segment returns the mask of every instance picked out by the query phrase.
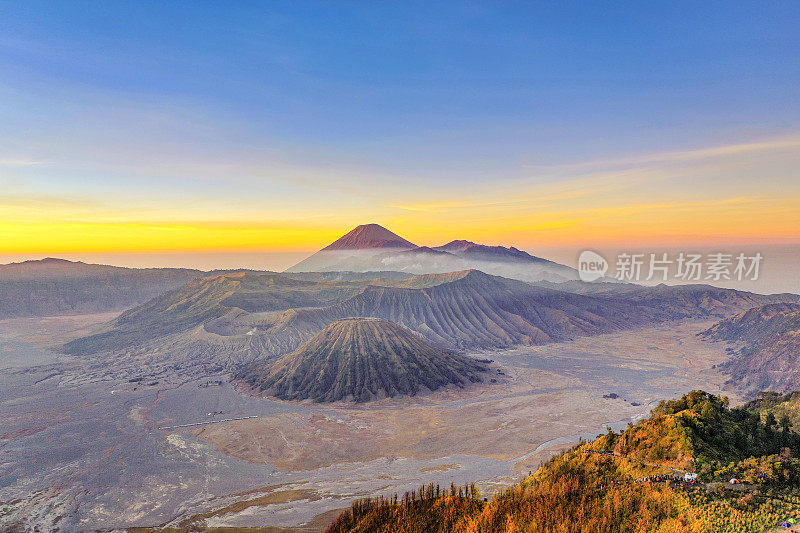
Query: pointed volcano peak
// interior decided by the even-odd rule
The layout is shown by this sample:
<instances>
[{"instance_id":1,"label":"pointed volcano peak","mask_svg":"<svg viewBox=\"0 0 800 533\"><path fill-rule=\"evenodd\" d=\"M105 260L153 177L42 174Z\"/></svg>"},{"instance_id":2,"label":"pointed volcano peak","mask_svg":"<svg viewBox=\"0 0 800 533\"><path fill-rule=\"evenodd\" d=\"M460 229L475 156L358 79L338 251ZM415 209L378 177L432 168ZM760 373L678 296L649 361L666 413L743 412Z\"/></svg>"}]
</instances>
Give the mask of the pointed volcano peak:
<instances>
[{"instance_id":1,"label":"pointed volcano peak","mask_svg":"<svg viewBox=\"0 0 800 533\"><path fill-rule=\"evenodd\" d=\"M405 249L412 249L417 247L417 246L385 228L377 224L372 223L358 226L323 249L324 251L339 250L349 250L382 248Z\"/></svg>"}]
</instances>

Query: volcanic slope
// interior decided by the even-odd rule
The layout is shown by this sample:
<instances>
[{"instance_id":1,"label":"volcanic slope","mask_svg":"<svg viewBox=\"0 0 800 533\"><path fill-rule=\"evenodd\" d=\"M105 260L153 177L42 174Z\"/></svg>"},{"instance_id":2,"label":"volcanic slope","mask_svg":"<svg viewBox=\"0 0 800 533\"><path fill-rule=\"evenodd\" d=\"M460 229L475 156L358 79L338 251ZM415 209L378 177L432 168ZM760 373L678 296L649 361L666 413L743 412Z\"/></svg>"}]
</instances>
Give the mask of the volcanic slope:
<instances>
[{"instance_id":1,"label":"volcanic slope","mask_svg":"<svg viewBox=\"0 0 800 533\"><path fill-rule=\"evenodd\" d=\"M641 288L632 299L627 295L590 296L543 288L519 281L485 274L472 270L442 274L431 274L395 281L388 285L369 285L356 295L333 305L312 309L293 309L268 318L258 326L259 331L278 337L308 338L334 320L351 316L379 317L396 322L418 333L432 344L451 349L503 348L518 344L532 345L563 341L676 319L717 317L726 316L760 303L773 301L773 297L705 286Z\"/></svg>"},{"instance_id":2,"label":"volcanic slope","mask_svg":"<svg viewBox=\"0 0 800 533\"><path fill-rule=\"evenodd\" d=\"M357 227L331 244L290 268L286 272L331 271L400 271L414 274L443 273L461 270L476 269L495 275L528 281L542 281L560 282L578 279L577 272L572 268L534 256L513 247L487 246L464 240L457 240L436 248L423 246L419 247L378 224L365 224Z\"/></svg>"},{"instance_id":3,"label":"volcanic slope","mask_svg":"<svg viewBox=\"0 0 800 533\"><path fill-rule=\"evenodd\" d=\"M585 296L538 288L524 282L491 276L475 270L451 273L424 275L394 282L390 285L369 285L353 297L329 306L312 309L293 309L266 319L258 328L265 333L274 336L309 337L335 320L353 316L378 317L398 323L418 333L430 343L449 349L499 348L520 344L542 344L614 331L669 318L669 314L643 306L632 305L622 301L600 300Z\"/></svg>"},{"instance_id":4,"label":"volcanic slope","mask_svg":"<svg viewBox=\"0 0 800 533\"><path fill-rule=\"evenodd\" d=\"M290 277L272 273L231 273L222 275L200 278L127 311L92 335L69 342L65 347L68 353L80 355L129 347L201 326L210 333L226 336L248 333L252 328L246 319L297 307L326 305L355 294L362 289L358 283L297 280Z\"/></svg>"},{"instance_id":5,"label":"volcanic slope","mask_svg":"<svg viewBox=\"0 0 800 533\"><path fill-rule=\"evenodd\" d=\"M486 364L471 358L451 353L432 346L401 326L386 320L371 318L347 318L332 323L295 351L272 362L257 362L249 365L235 375L235 379L241 380L251 388L288 400L312 399L317 402L330 402L344 400L360 402L398 395L413 395L451 385L462 387L470 383L481 381L481 374L488 369Z\"/></svg>"},{"instance_id":6,"label":"volcanic slope","mask_svg":"<svg viewBox=\"0 0 800 533\"><path fill-rule=\"evenodd\" d=\"M144 342L200 328L205 332L226 337L249 334L247 341L265 355L279 355L291 351L335 320L355 316L383 318L400 323L443 347L501 347L516 344L538 344L615 330L660 318L659 312L618 302L538 288L522 282L487 275L478 271L423 275L399 280L383 279L344 281L309 281L276 274L237 273L199 279L126 312L93 335L66 344L67 351L74 354L86 354L140 345Z\"/></svg>"},{"instance_id":7,"label":"volcanic slope","mask_svg":"<svg viewBox=\"0 0 800 533\"><path fill-rule=\"evenodd\" d=\"M726 316L761 303L772 301L770 297L713 288L699 288L687 299L683 288L650 288L651 300L640 293L631 301L626 295L582 295L538 287L524 282L487 275L477 270L410 277L406 279L366 279L347 282L300 280L277 274L238 273L200 279L129 311L94 334L68 343L65 350L80 355L112 351L131 361L138 357L165 365L182 363L220 365L230 369L258 358L267 358L287 354L337 320L353 316L389 319L413 331L433 345L452 350L505 348L518 344L542 344L633 328L675 319ZM668 305L669 292L674 291L677 304Z\"/></svg>"},{"instance_id":8,"label":"volcanic slope","mask_svg":"<svg viewBox=\"0 0 800 533\"><path fill-rule=\"evenodd\" d=\"M417 246L383 227L377 224L372 223L358 226L323 249L324 251L339 250L346 250L372 248L388 248L411 249Z\"/></svg>"},{"instance_id":9,"label":"volcanic slope","mask_svg":"<svg viewBox=\"0 0 800 533\"><path fill-rule=\"evenodd\" d=\"M391 270L372 259L389 251L413 250L417 246L396 234L377 224L365 224L358 226L329 245L287 270L287 272L342 271ZM375 264L379 268L371 268Z\"/></svg>"},{"instance_id":10,"label":"volcanic slope","mask_svg":"<svg viewBox=\"0 0 800 533\"><path fill-rule=\"evenodd\" d=\"M784 392L800 388L800 305L796 303L781 303L756 307L721 321L702 333L702 337L711 340L726 341L738 343L736 347L731 349L735 356L721 367L731 375L731 382L744 389L748 389L752 391L770 389Z\"/></svg>"}]
</instances>

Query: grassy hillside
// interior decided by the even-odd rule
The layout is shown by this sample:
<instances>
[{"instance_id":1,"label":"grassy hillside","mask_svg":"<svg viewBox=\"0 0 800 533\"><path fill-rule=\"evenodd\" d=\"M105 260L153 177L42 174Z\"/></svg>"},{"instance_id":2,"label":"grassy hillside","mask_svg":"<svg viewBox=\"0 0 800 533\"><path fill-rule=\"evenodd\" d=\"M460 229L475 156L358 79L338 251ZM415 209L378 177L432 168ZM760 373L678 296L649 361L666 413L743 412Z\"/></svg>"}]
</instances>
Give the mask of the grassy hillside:
<instances>
[{"instance_id":1,"label":"grassy hillside","mask_svg":"<svg viewBox=\"0 0 800 533\"><path fill-rule=\"evenodd\" d=\"M312 399L319 402L350 400L361 402L382 397L400 395L414 395L423 390L431 391L447 385L464 386L472 382L481 382L481 374L487 370L486 365L474 359L450 353L432 346L404 328L386 320L366 318L347 318L333 323L295 351L272 362L257 362L247 366L234 376L256 390L265 391L280 398L293 400Z\"/></svg>"},{"instance_id":2,"label":"grassy hillside","mask_svg":"<svg viewBox=\"0 0 800 533\"><path fill-rule=\"evenodd\" d=\"M330 526L329 533L378 531L531 532L555 533L602 532L765 532L790 517L800 517L800 460L794 458L800 451L800 435L761 422L759 414L743 409L729 409L726 401L698 390L677 400L662 403L649 418L619 434L610 431L589 443L583 443L549 461L522 483L500 493L487 503L471 489L439 496L435 487L399 501L361 501ZM702 473L700 483L687 483L675 480L692 468ZM748 483L734 486L723 482L734 475Z\"/></svg>"}]
</instances>

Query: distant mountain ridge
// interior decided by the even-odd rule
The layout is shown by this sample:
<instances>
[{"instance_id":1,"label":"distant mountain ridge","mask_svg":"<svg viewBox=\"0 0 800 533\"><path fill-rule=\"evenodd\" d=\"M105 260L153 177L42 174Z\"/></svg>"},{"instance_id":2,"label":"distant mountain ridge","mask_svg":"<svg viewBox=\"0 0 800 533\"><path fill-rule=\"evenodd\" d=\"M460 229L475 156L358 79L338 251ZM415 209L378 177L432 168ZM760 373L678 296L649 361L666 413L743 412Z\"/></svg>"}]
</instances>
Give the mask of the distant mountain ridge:
<instances>
[{"instance_id":1,"label":"distant mountain ridge","mask_svg":"<svg viewBox=\"0 0 800 533\"><path fill-rule=\"evenodd\" d=\"M481 381L481 374L489 369L485 364L471 358L450 353L430 345L414 334L392 322L373 318L346 318L332 323L293 352L274 361L257 361L238 372L233 376L256 391L265 392L286 400L298 400L311 399L318 402L329 402L347 400L361 402L398 395L413 395L451 385L461 387Z\"/></svg>"},{"instance_id":2,"label":"distant mountain ridge","mask_svg":"<svg viewBox=\"0 0 800 533\"><path fill-rule=\"evenodd\" d=\"M233 333L228 328L244 315L277 312L294 307L308 307L327 304L358 293L362 286L355 282L317 281L298 280L291 277L273 273L231 273L196 279L185 285L168 292L123 313L95 334L71 342L66 345L67 351L75 353L91 353L125 348L203 326L212 333L226 335Z\"/></svg>"},{"instance_id":3,"label":"distant mountain ridge","mask_svg":"<svg viewBox=\"0 0 800 533\"><path fill-rule=\"evenodd\" d=\"M477 244L473 242L465 240L455 240L443 245L432 249L442 251L463 257L483 258L489 260L513 260L525 262L543 262L554 263L551 261L536 257L514 247L492 246Z\"/></svg>"},{"instance_id":4,"label":"distant mountain ridge","mask_svg":"<svg viewBox=\"0 0 800 533\"><path fill-rule=\"evenodd\" d=\"M592 298L535 287L520 281L496 277L472 270L452 273L425 275L395 282L391 286L369 285L352 297L329 306L298 311L290 310L270 318L261 327L274 334L307 336L330 322L349 316L379 317L396 322L417 332L434 345L452 349L499 348L520 344L540 344L623 329L634 324L644 324L663 316L659 311L631 306L621 302L599 302Z\"/></svg>"},{"instance_id":5,"label":"distant mountain ridge","mask_svg":"<svg viewBox=\"0 0 800 533\"><path fill-rule=\"evenodd\" d=\"M415 274L441 273L472 269L481 270L490 274L528 281L544 281L560 282L578 279L577 271L569 267L531 255L514 247L488 246L465 240L455 240L439 247L418 246L377 224L368 224L359 226L306 259L289 268L287 272L336 271L397 271Z\"/></svg>"},{"instance_id":6,"label":"distant mountain ridge","mask_svg":"<svg viewBox=\"0 0 800 533\"><path fill-rule=\"evenodd\" d=\"M70 261L56 258L47 258L0 265L0 318L36 316L48 316L116 311L135 306L169 290L182 285L205 274L199 270L175 268L155 268L137 269Z\"/></svg>"}]
</instances>

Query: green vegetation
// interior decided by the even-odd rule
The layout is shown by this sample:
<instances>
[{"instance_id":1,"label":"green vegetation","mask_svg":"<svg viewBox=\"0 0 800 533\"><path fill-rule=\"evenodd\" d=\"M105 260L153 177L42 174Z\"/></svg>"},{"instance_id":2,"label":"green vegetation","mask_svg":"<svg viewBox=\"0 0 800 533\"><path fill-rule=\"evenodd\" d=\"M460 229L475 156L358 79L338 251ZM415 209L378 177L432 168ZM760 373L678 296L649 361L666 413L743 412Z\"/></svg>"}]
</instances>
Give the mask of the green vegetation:
<instances>
[{"instance_id":1,"label":"green vegetation","mask_svg":"<svg viewBox=\"0 0 800 533\"><path fill-rule=\"evenodd\" d=\"M751 411L758 412L765 421L768 419L773 420L782 428L787 429L792 428L796 431L800 429L800 390L783 395L776 392L763 392L758 394L757 398L747 403L744 407Z\"/></svg>"},{"instance_id":2,"label":"green vegetation","mask_svg":"<svg viewBox=\"0 0 800 533\"><path fill-rule=\"evenodd\" d=\"M436 496L429 488L419 493L423 497L358 502L332 525L328 533L380 531L523 532L563 533L582 532L648 532L723 533L764 531L790 518L800 518L800 459L800 436L753 411L729 408L727 400L696 390L676 400L661 403L647 419L619 434L610 431L589 443L582 443L547 462L522 483L497 494L491 502L484 502L473 490ZM703 474L699 483L684 483L682 474L696 468ZM744 483L733 486L726 482L733 476Z\"/></svg>"},{"instance_id":3,"label":"green vegetation","mask_svg":"<svg viewBox=\"0 0 800 533\"><path fill-rule=\"evenodd\" d=\"M694 391L679 399L661 403L655 410L656 416L631 430L629 434L638 434L649 425L661 421L674 424L674 429L670 432L651 431L650 435L663 435L658 442L652 443L647 452L651 455L669 446L676 435L681 434L685 463L672 465L695 470L708 481L714 472L733 462L738 462L748 458L777 454L786 446L800 456L800 436L781 427L773 421L766 420L762 423L760 415L745 408L728 408L727 398L720 398L701 391ZM629 451L621 447L623 455Z\"/></svg>"}]
</instances>

